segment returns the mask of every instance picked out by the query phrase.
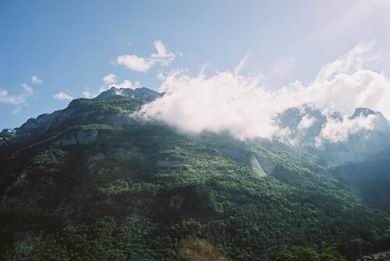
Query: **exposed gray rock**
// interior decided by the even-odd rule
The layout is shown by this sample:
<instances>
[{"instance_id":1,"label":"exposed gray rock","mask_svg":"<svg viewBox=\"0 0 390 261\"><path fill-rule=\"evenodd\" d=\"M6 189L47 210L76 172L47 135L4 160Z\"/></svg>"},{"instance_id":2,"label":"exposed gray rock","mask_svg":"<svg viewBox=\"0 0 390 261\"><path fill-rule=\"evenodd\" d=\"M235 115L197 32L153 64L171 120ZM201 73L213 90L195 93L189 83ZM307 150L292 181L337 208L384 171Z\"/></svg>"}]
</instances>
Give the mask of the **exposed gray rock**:
<instances>
[{"instance_id":1,"label":"exposed gray rock","mask_svg":"<svg viewBox=\"0 0 390 261\"><path fill-rule=\"evenodd\" d=\"M252 169L255 174L259 177L263 177L267 175L264 170L260 163L259 162L253 154L250 159Z\"/></svg>"}]
</instances>

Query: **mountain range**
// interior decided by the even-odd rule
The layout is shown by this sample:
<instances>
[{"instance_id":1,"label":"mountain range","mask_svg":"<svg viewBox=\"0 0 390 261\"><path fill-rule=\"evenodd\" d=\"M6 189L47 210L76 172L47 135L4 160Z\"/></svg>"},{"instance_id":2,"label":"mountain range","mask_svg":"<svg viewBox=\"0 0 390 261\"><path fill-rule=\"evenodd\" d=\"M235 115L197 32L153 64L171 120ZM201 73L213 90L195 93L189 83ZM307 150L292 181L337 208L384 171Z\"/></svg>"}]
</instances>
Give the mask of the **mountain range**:
<instances>
[{"instance_id":1,"label":"mountain range","mask_svg":"<svg viewBox=\"0 0 390 261\"><path fill-rule=\"evenodd\" d=\"M390 177L387 166L390 156L390 123L381 113L365 108L358 108L347 118L336 112L329 116L309 105L284 111L275 120L280 128L289 130L282 140L255 139L251 140L239 140L226 133L185 134L159 121L149 121L131 116L146 104L165 95L146 88L130 89L118 89L113 87L92 99L75 99L64 109L30 119L19 128L3 130L0 134L0 255L7 260L278 260L286 260L286 252L291 256L302 247L322 260L355 260L363 255L390 249ZM325 126L329 123L347 123L356 119L371 121L370 128L359 129L336 141L323 138Z\"/></svg>"}]
</instances>

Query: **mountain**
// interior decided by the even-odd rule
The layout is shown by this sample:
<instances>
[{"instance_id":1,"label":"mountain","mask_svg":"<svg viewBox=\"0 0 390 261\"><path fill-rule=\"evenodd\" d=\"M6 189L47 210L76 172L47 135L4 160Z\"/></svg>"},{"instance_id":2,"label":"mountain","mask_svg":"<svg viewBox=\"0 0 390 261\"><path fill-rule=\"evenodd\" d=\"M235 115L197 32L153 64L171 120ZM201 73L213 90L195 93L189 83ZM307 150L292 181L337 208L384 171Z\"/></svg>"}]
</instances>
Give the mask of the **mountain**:
<instances>
[{"instance_id":1,"label":"mountain","mask_svg":"<svg viewBox=\"0 0 390 261\"><path fill-rule=\"evenodd\" d=\"M298 246L310 247L325 256L333 247L350 261L366 253L385 250L390 244L390 216L387 212L372 208L363 201L361 195L349 187L322 162L321 153L289 146L281 143L239 141L226 134L214 134L188 135L180 133L161 122L145 121L129 116L144 104L158 98L162 95L146 88L132 90L111 88L93 99L77 99L72 101L67 108L29 120L19 128L0 132L0 190L1 196L0 219L0 255L7 260L252 260L273 260L285 250ZM298 126L293 113L282 124ZM323 119L318 111L306 111Z\"/></svg>"},{"instance_id":2,"label":"mountain","mask_svg":"<svg viewBox=\"0 0 390 261\"><path fill-rule=\"evenodd\" d=\"M305 105L298 108L294 107L282 112L276 119L279 127L286 130L289 135L284 136L285 142L304 147L315 148L315 153L325 162L329 165L340 165L351 162L362 161L368 158L377 156L377 154L390 148L390 122L386 119L382 113L371 110L367 108L356 108L352 115L348 116L344 116L340 113L336 112L326 115L318 109ZM334 135L336 139L331 141L326 135ZM341 137L337 139L337 135Z\"/></svg>"},{"instance_id":3,"label":"mountain","mask_svg":"<svg viewBox=\"0 0 390 261\"><path fill-rule=\"evenodd\" d=\"M278 116L277 121L280 128L290 130L290 135L286 138L296 143L305 145L314 146L316 142L316 139L320 134L323 127L327 121L327 117L319 110L305 105L300 108L295 107L287 109Z\"/></svg>"},{"instance_id":4,"label":"mountain","mask_svg":"<svg viewBox=\"0 0 390 261\"><path fill-rule=\"evenodd\" d=\"M390 184L389 180L390 176L387 169L387 163L390 159L390 122L386 119L382 113L374 111L368 108L356 108L354 112L345 119L341 113L335 112L327 116L317 109L312 108L308 106L304 106L300 108L291 108L279 115L278 121L280 128L289 128L291 133L288 138L298 142L300 146L306 147L307 152L316 155L319 159L322 165L327 167L330 174L334 176L338 181L359 196L366 205L388 211L390 210L390 196L389 192ZM355 120L366 120L371 118L373 127L368 129L362 129L349 135L346 139L336 142L330 142L325 140L321 140L321 145L316 145L317 139L321 136L321 132L329 122L334 121L346 129L348 125L343 126L343 121L350 121L349 124ZM306 124L306 128L302 128L303 123L307 122L310 118L310 125ZM289 149L284 147L283 150Z\"/></svg>"},{"instance_id":5,"label":"mountain","mask_svg":"<svg viewBox=\"0 0 390 261\"><path fill-rule=\"evenodd\" d=\"M125 88L121 88L111 87L111 88L99 94L95 99L96 100L102 100L109 97L121 96L133 99L134 100L144 103L145 102L150 102L162 96L163 95L159 93L144 87L140 88L133 89Z\"/></svg>"}]
</instances>

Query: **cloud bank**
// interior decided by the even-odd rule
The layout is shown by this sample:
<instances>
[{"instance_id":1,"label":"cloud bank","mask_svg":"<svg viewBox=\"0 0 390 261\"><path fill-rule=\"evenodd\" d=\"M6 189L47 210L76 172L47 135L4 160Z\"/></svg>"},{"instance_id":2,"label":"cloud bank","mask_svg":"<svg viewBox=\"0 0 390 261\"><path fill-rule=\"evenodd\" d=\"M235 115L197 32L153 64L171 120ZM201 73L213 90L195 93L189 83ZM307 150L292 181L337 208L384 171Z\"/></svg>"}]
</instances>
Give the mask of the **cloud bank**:
<instances>
[{"instance_id":1,"label":"cloud bank","mask_svg":"<svg viewBox=\"0 0 390 261\"><path fill-rule=\"evenodd\" d=\"M181 131L189 133L200 133L205 131L218 133L225 131L240 139L266 138L270 139L284 137L290 130L281 128L275 120L280 113L291 107L311 106L320 110L328 119L327 124L323 127L319 138L336 142L345 139L351 134L363 129L371 129L374 121L370 117L351 119L347 117L358 107L366 107L383 113L386 117L390 119L390 79L384 74L368 69L368 65L375 57L373 53L373 44L359 44L345 55L328 64L324 65L313 80L307 84L297 81L277 90L271 90L262 84L261 78L257 76L242 76L238 70L222 72L207 76L203 71L197 75L192 75L187 71L177 70L171 72L164 77L160 90L166 93L163 97L145 106L138 114L145 119L162 121ZM314 120L306 117L298 126L302 129L308 128L312 125ZM343 119L336 121L329 116L334 112L340 112Z\"/></svg>"},{"instance_id":2,"label":"cloud bank","mask_svg":"<svg viewBox=\"0 0 390 261\"><path fill-rule=\"evenodd\" d=\"M327 124L321 129L320 137L333 142L338 142L343 141L347 139L349 135L354 134L364 129L369 130L375 128L375 120L376 116L370 115L366 117L359 117L355 119L351 119L346 117L341 121L333 119L328 119Z\"/></svg>"}]
</instances>

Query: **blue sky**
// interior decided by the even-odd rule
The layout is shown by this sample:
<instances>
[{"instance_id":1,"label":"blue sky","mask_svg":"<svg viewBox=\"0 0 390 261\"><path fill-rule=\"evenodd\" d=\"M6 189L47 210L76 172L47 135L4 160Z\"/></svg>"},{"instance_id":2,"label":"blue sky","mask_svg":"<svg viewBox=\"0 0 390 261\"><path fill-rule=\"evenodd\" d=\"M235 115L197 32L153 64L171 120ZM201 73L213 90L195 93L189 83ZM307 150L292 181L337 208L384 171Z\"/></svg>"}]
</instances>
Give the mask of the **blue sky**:
<instances>
[{"instance_id":1,"label":"blue sky","mask_svg":"<svg viewBox=\"0 0 390 261\"><path fill-rule=\"evenodd\" d=\"M158 90L161 83L157 76L176 69L186 69L196 74L207 64L209 72L232 70L248 54L244 72L251 74L263 73L265 83L271 88L278 88L293 80L310 81L315 76L322 66L350 50L357 44L363 42L375 42L375 47L380 57L373 66L388 72L390 64L385 58L390 56L390 34L388 30L390 23L390 2L382 0L360 1L299 1L231 1L227 0L203 1L127 1L123 0L107 1L98 0L68 1L37 0L33 1L11 0L0 0L0 128L17 127L29 118L66 107L70 98L82 97L85 92L95 94L105 87L104 76L115 74L111 81L117 79L117 86L127 79L133 86L137 84ZM119 62L118 57L135 55L148 65L140 71ZM156 41L167 49L159 53L155 48Z\"/></svg>"}]
</instances>

